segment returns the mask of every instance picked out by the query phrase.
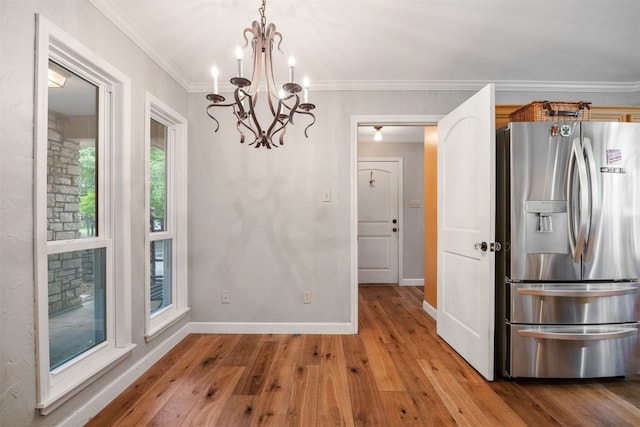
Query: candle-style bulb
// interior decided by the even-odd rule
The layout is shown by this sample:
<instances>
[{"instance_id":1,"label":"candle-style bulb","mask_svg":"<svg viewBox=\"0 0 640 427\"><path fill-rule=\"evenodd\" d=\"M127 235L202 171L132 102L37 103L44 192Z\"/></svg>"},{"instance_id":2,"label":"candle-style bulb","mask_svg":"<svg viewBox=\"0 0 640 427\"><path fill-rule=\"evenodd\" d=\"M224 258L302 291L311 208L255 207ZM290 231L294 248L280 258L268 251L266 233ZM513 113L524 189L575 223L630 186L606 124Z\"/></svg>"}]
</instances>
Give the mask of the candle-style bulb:
<instances>
[{"instance_id":1,"label":"candle-style bulb","mask_svg":"<svg viewBox=\"0 0 640 427\"><path fill-rule=\"evenodd\" d=\"M210 71L213 79L214 89L214 94L218 94L218 82L219 72L218 68L214 65L211 69Z\"/></svg>"},{"instance_id":2,"label":"candle-style bulb","mask_svg":"<svg viewBox=\"0 0 640 427\"><path fill-rule=\"evenodd\" d=\"M292 56L290 56L288 60L289 70L289 80L292 84L294 81L294 76L295 58Z\"/></svg>"},{"instance_id":3,"label":"candle-style bulb","mask_svg":"<svg viewBox=\"0 0 640 427\"><path fill-rule=\"evenodd\" d=\"M243 77L243 65L242 61L243 57L243 51L238 45L235 50L235 55L237 60L238 76L239 77Z\"/></svg>"},{"instance_id":4,"label":"candle-style bulb","mask_svg":"<svg viewBox=\"0 0 640 427\"><path fill-rule=\"evenodd\" d=\"M303 101L304 103L308 103L308 94L310 82L308 75L303 78Z\"/></svg>"}]
</instances>

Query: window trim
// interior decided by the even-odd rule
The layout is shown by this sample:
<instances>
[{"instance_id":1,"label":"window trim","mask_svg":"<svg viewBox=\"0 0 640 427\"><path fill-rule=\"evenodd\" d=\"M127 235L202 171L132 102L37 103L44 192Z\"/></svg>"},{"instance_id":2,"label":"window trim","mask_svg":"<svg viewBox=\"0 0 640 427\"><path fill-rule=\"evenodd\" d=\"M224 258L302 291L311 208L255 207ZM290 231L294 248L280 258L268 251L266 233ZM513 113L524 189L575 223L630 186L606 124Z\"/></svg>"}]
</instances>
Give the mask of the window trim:
<instances>
[{"instance_id":1,"label":"window trim","mask_svg":"<svg viewBox=\"0 0 640 427\"><path fill-rule=\"evenodd\" d=\"M130 79L42 16L37 14L37 41L35 78L34 217L34 246L35 292L37 384L37 408L42 415L47 415L106 372L131 353L135 346L132 342L131 284L130 257ZM50 58L100 87L99 135L106 150L102 177L105 191L99 207L101 216L105 222L102 236L77 243L67 241L47 242L47 173L48 105L47 71ZM48 288L48 254L64 250L65 245L71 250L86 246L97 247L110 247L106 254L107 294L107 335L105 341L52 371L49 360Z\"/></svg>"},{"instance_id":2,"label":"window trim","mask_svg":"<svg viewBox=\"0 0 640 427\"><path fill-rule=\"evenodd\" d=\"M151 118L167 127L167 165L166 182L167 203L165 217L169 218L163 232L152 233L147 225L145 235L145 340L149 342L186 315L190 309L188 305L187 238L187 120L151 93L147 92L145 98L145 224L149 224L150 200L150 162ZM151 241L172 239L172 304L151 314L150 275L150 255Z\"/></svg>"}]
</instances>

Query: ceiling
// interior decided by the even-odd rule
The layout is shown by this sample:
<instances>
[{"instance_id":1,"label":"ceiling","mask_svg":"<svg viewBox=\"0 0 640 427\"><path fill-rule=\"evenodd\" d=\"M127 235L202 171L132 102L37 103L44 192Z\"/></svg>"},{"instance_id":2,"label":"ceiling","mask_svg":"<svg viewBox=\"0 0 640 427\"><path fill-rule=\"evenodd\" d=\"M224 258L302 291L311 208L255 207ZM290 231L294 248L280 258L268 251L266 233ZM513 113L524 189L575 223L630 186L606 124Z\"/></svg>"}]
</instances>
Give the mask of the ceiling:
<instances>
[{"instance_id":1,"label":"ceiling","mask_svg":"<svg viewBox=\"0 0 640 427\"><path fill-rule=\"evenodd\" d=\"M296 55L296 81L306 74L311 78L311 90L389 89L393 90L444 89L474 89L494 81L497 90L539 90L636 92L640 90L640 55L638 51L640 2L635 0L274 0L268 0L266 7L267 22L273 22L282 34L282 54L274 54L275 77L287 78L287 56ZM212 86L209 71L214 61L220 70L221 82L227 81L236 71L234 48L244 43L243 30L259 19L259 0L90 0L187 90L193 92L210 90ZM249 53L245 50L245 70L249 68ZM221 83L220 90L228 90L231 86Z\"/></svg>"},{"instance_id":2,"label":"ceiling","mask_svg":"<svg viewBox=\"0 0 640 427\"><path fill-rule=\"evenodd\" d=\"M398 125L386 125L381 127L381 131L383 138L383 143L424 143L424 126L406 125L402 126ZM359 126L357 134L358 142L374 142L374 136L375 130L373 126Z\"/></svg>"}]
</instances>

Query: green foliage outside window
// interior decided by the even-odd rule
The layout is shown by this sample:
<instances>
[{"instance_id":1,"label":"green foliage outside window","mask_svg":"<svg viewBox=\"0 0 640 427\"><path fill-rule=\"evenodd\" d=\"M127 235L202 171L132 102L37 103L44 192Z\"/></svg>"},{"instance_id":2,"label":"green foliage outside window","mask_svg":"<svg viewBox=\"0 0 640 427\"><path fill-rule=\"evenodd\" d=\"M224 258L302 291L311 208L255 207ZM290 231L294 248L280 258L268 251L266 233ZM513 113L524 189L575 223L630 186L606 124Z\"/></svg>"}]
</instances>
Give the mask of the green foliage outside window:
<instances>
[{"instance_id":1,"label":"green foliage outside window","mask_svg":"<svg viewBox=\"0 0 640 427\"><path fill-rule=\"evenodd\" d=\"M153 146L150 149L150 203L151 213L154 218L165 219L166 193L166 154L164 150Z\"/></svg>"}]
</instances>

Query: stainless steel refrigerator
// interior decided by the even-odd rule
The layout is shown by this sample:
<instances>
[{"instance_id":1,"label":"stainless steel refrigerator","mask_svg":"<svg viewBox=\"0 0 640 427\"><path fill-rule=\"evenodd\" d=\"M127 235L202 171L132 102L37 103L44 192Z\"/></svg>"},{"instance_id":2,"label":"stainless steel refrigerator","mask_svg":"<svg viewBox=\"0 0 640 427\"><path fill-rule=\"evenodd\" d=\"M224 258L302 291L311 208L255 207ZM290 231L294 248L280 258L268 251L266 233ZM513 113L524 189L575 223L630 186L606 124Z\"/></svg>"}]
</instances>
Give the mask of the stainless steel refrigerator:
<instances>
[{"instance_id":1,"label":"stainless steel refrigerator","mask_svg":"<svg viewBox=\"0 0 640 427\"><path fill-rule=\"evenodd\" d=\"M640 367L640 295L638 290L640 283L640 123L570 122L514 122L497 131L496 168L496 241L502 243L502 250L496 254L496 351L497 371L507 377L571 378L608 377L639 373Z\"/></svg>"}]
</instances>

